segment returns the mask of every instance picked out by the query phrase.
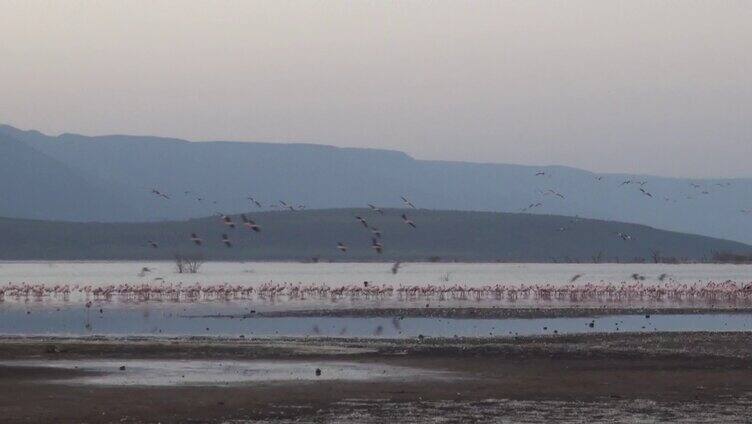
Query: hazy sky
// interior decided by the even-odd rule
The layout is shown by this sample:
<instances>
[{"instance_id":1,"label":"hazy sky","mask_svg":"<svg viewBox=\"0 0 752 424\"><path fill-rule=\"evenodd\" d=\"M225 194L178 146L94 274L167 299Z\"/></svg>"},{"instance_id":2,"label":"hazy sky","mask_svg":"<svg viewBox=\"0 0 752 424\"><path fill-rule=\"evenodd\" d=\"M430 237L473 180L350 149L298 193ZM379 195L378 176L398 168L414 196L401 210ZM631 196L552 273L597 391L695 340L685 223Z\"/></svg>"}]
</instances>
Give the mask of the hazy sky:
<instances>
[{"instance_id":1,"label":"hazy sky","mask_svg":"<svg viewBox=\"0 0 752 424\"><path fill-rule=\"evenodd\" d=\"M0 122L50 133L166 135L198 140L298 141L346 146L400 149L418 158L533 164L563 164L599 171L637 172L684 176L752 176L752 2L746 1L492 1L296 1L58 1L0 0Z\"/></svg>"}]
</instances>

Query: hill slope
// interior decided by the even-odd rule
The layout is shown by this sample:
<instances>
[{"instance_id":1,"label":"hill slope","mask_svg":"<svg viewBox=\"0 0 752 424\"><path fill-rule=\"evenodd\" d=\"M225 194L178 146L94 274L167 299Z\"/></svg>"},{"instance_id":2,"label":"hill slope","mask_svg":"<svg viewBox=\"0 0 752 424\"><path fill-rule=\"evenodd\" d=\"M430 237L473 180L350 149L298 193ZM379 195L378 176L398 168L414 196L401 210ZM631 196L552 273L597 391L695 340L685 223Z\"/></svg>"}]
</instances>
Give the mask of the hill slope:
<instances>
[{"instance_id":1,"label":"hill slope","mask_svg":"<svg viewBox=\"0 0 752 424\"><path fill-rule=\"evenodd\" d=\"M215 212L234 213L249 209L248 194L260 199L267 210L281 200L314 208L364 207L367 202L387 207L401 207L400 195L407 195L418 207L436 209L518 212L532 204L542 203L530 212L639 223L656 227L748 242L752 242L752 214L741 213L742 209L752 209L752 179L699 180L621 175L599 175L572 168L428 161L416 160L401 152L381 150L339 148L317 145L261 143L196 142L154 137L110 136L92 137L70 134L52 137L33 131L23 131L0 125L0 134L17 140L110 189L126 205L117 216L98 218L110 221L129 221L190 218L210 215ZM0 193L8 201L0 205L0 215L52 219L69 219L73 214L49 207L44 209L16 206L24 204L23 193L8 194L7 182L0 182ZM72 200L68 208L80 208L78 220L92 219L86 204ZM153 186L172 195L170 200L159 199L148 192ZM550 189L560 192L565 198L544 194ZM49 180L35 179L34 184L45 185ZM636 183L622 185L626 179ZM640 187L653 196L642 194ZM542 169L546 175L535 176Z\"/></svg>"},{"instance_id":2,"label":"hill slope","mask_svg":"<svg viewBox=\"0 0 752 424\"><path fill-rule=\"evenodd\" d=\"M75 169L32 148L22 142L0 135L0 211L7 216L19 216L42 219L52 217L68 220L122 220L132 218L136 212L121 196L103 184L98 184L98 178L91 179Z\"/></svg>"},{"instance_id":3,"label":"hill slope","mask_svg":"<svg viewBox=\"0 0 752 424\"><path fill-rule=\"evenodd\" d=\"M291 212L258 212L252 216L263 228L260 234L238 225L235 229L228 228L216 217L174 222L117 224L113 223L94 223L90 224L9 219L0 219L0 259L171 259L177 254L200 255L209 260L309 260L316 257L322 260L362 261L427 260L432 259L467 261L590 261L599 254L602 261L618 261L650 260L653 253L689 260L709 259L717 251L749 253L752 247L734 242L659 230L639 225L543 215L422 210L408 211L418 228L409 228L399 216L404 211L388 209L381 215L369 210L338 209ZM371 231L354 218L358 214L383 232L384 253L380 256L371 247ZM205 240L202 247L194 246L188 238L193 231ZM227 233L234 246L228 249L221 242L221 233ZM335 247L340 240L350 248L344 255ZM148 247L147 240L158 241L159 249ZM633 240L621 240L619 232L629 234Z\"/></svg>"}]
</instances>

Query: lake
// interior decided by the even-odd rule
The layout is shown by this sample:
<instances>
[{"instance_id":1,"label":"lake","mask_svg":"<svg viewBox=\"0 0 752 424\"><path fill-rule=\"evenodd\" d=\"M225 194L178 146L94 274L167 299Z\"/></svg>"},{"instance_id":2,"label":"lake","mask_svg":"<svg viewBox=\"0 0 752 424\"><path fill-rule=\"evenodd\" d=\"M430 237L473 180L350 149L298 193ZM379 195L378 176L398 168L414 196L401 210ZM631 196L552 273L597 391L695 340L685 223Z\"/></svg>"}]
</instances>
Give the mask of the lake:
<instances>
[{"instance_id":1,"label":"lake","mask_svg":"<svg viewBox=\"0 0 752 424\"><path fill-rule=\"evenodd\" d=\"M644 277L643 283L657 283L660 276L666 274L665 281L685 283L734 281L740 283L752 282L752 265L700 264L669 265L665 264L537 264L457 263L403 263L396 274L392 273L392 264L382 263L304 263L282 262L208 262L203 264L198 274L177 274L173 262L131 262L127 261L103 262L22 261L18 262L0 262L0 283L71 284L84 284L96 286L125 283L146 283L153 282L257 285L270 282L279 283L325 283L329 285L360 284L365 281L376 284L463 284L472 286L492 284L568 284L574 275L581 274L578 283L616 283L633 281L633 273Z\"/></svg>"},{"instance_id":2,"label":"lake","mask_svg":"<svg viewBox=\"0 0 752 424\"><path fill-rule=\"evenodd\" d=\"M670 308L751 307L752 291L743 288L752 278L752 266L705 264L679 265L647 264L529 264L405 263L394 273L389 263L360 263L206 262L197 274L179 274L171 262L34 262L0 262L0 335L147 335L164 336L211 335L259 337L336 337L497 336L626 331L751 331L752 323L749 313L737 314L671 315ZM644 315L600 316L598 325L590 326L590 318L477 319L422 317L339 317L335 316L305 317L263 317L270 312L318 309L429 308L544 308L555 307L622 308L655 308L666 311L646 321ZM487 287L499 284L511 287L541 285L579 290L586 286L611 287L589 297L573 297L570 292L553 296L544 290L515 294L494 292ZM690 297L657 296L650 288L726 282L735 281L733 297L723 286L713 297L697 291ZM70 295L37 294L31 289L23 295L13 294L11 289L25 284L47 289L62 285L77 286ZM192 297L184 293L173 297L163 294L164 288L190 288L192 284L202 287L200 295ZM104 295L93 289L122 285L135 288L133 293ZM399 287L463 288L447 292L399 292ZM232 294L219 294L214 290L224 284L233 284ZM637 287L631 295L624 295L618 288ZM290 287L309 287L309 292L297 293ZM350 288L336 296L330 288ZM139 287L150 287L148 295L138 291ZM248 294L236 287L254 288ZM380 292L379 287L389 287L391 291ZM281 286L287 290L275 294ZM574 275L582 275L573 283Z\"/></svg>"}]
</instances>

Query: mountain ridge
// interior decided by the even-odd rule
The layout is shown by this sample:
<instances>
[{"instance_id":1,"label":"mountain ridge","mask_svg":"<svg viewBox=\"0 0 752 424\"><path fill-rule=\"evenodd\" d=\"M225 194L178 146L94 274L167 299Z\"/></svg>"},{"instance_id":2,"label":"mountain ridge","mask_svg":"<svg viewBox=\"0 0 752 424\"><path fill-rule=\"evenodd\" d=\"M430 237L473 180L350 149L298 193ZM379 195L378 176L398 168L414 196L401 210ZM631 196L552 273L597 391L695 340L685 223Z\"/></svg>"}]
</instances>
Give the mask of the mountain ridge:
<instances>
[{"instance_id":1,"label":"mountain ridge","mask_svg":"<svg viewBox=\"0 0 752 424\"><path fill-rule=\"evenodd\" d=\"M78 221L144 221L184 219L208 215L216 212L233 213L246 210L250 206L249 196L261 201L265 210L280 209L280 201L315 209L361 207L369 203L385 207L400 207L403 195L422 208L512 212L523 211L637 223L665 229L752 243L752 215L740 212L752 208L752 179L708 179L661 177L614 173L595 173L562 165L540 166L419 160L396 150L345 148L315 144L214 141L191 142L172 138L141 136L82 136L71 134L51 138L37 131L24 131L4 126L0 128L0 137L9 135L106 187L110 187L126 208L111 207L112 212L92 213L80 201L72 202L81 209ZM62 216L54 210L25 212L0 203L0 215L57 219ZM168 202L151 194L152 188L170 194ZM0 196L11 191L7 182L0 182ZM24 198L16 193L16 198L5 197L9 203L22 203ZM623 180L634 180L632 184L622 185ZM45 185L46 181L33 181L32 184ZM550 190L561 194L562 198L550 194ZM651 197L639 192L643 188Z\"/></svg>"}]
</instances>

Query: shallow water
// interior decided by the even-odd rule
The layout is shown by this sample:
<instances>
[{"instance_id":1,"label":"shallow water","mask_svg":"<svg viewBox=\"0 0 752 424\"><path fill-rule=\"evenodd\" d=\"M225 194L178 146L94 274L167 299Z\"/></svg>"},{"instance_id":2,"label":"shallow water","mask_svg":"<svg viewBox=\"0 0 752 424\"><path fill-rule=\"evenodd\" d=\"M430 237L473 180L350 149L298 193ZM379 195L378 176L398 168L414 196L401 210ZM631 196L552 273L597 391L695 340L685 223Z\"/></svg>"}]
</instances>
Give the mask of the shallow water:
<instances>
[{"instance_id":1,"label":"shallow water","mask_svg":"<svg viewBox=\"0 0 752 424\"><path fill-rule=\"evenodd\" d=\"M167 336L278 337L367 337L388 338L439 337L486 337L522 335L567 334L610 332L693 331L752 331L752 314L685 314L621 315L585 318L485 319L456 319L409 317L383 317L365 318L343 317L265 317L231 318L206 316L228 311L226 307L208 304L188 305L169 304L159 305L144 303L122 307L86 308L76 304L53 308L31 309L22 304L8 304L0 309L0 335L56 335L79 336L94 335L125 336L130 335Z\"/></svg>"},{"instance_id":2,"label":"shallow water","mask_svg":"<svg viewBox=\"0 0 752 424\"><path fill-rule=\"evenodd\" d=\"M83 304L90 299L80 294L65 301L59 298L15 298L8 296L0 300L0 335L162 335L182 336L201 335L263 337L416 337L420 335L437 337L527 335L610 331L751 331L749 315L656 315L648 321L639 316L597 318L595 326L589 327L590 320L579 318L523 320L404 318L252 318L244 319L186 318L191 315L243 315L247 313L324 307L328 309L349 308L421 307L430 302L430 307L528 307L579 306L584 307L623 306L659 308L709 306L704 300L685 300L681 302L646 299L628 303L606 299L576 301L524 298L514 300L487 298L483 299L374 297L366 298L315 296L304 299L241 299L204 302L136 301L114 297L111 301L94 300L88 308ZM618 283L631 280L634 273L645 277L644 284L658 283L658 275L667 274L666 281L689 283L732 280L741 283L752 281L752 266L700 264L688 265L624 264L449 264L404 263L397 274L392 273L390 264L368 263L321 263L317 264L256 262L238 263L206 263L197 275L175 274L173 263L167 262L0 262L0 283L76 284L98 286L126 283L200 283L206 285L224 283L256 287L266 282L362 286L364 280L373 284L408 285L442 285L463 284L471 287L492 284L569 284L573 275L582 274L576 285L594 282Z\"/></svg>"},{"instance_id":3,"label":"shallow water","mask_svg":"<svg viewBox=\"0 0 752 424\"><path fill-rule=\"evenodd\" d=\"M35 367L45 367L83 371L91 374L82 376L52 381L68 384L119 386L163 386L186 385L234 385L265 382L340 380L356 381L377 380L391 380L424 378L439 378L450 373L417 369L373 363L366 363L319 361L267 361L257 360L249 361L227 360L214 361L204 360L57 360L51 361L19 360L0 362L0 366ZM320 369L320 376L315 372Z\"/></svg>"}]
</instances>

